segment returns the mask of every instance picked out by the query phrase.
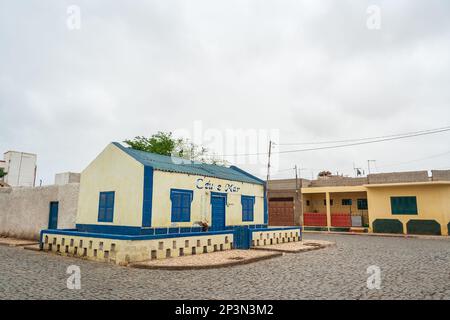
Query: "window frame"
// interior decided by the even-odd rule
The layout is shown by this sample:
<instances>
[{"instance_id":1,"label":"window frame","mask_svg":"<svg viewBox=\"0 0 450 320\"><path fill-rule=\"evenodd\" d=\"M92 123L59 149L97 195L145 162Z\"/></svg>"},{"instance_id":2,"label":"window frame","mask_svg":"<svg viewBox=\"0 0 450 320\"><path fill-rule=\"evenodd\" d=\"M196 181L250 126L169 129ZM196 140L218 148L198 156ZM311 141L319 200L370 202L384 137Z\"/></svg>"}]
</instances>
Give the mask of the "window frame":
<instances>
[{"instance_id":1,"label":"window frame","mask_svg":"<svg viewBox=\"0 0 450 320\"><path fill-rule=\"evenodd\" d=\"M190 222L191 220L191 213L193 197L193 190L181 189L176 189L172 188L170 189L171 211L171 222ZM180 202L180 206L174 206L174 196L176 195L181 195ZM186 196L190 197L189 198L189 206L183 206L183 197L185 197ZM184 207L188 209L187 212L183 212ZM175 211L178 207L180 210L179 212L175 212Z\"/></svg>"},{"instance_id":2,"label":"window frame","mask_svg":"<svg viewBox=\"0 0 450 320\"><path fill-rule=\"evenodd\" d=\"M107 222L112 223L114 219L115 194L115 191L101 191L100 193L99 191L98 210L98 222ZM104 203L102 206L102 195L106 196L105 197ZM108 209L112 209L111 210L110 218L108 215ZM111 206L107 204L112 201ZM104 210L103 215L101 214L102 210ZM108 198L110 197L111 199Z\"/></svg>"},{"instance_id":3,"label":"window frame","mask_svg":"<svg viewBox=\"0 0 450 320\"><path fill-rule=\"evenodd\" d=\"M344 206L352 206L353 204L353 203L352 199L348 199L349 198L345 199L342 199L341 203L343 207ZM348 200L348 204L347 204L343 202L347 202Z\"/></svg>"},{"instance_id":4,"label":"window frame","mask_svg":"<svg viewBox=\"0 0 450 320\"><path fill-rule=\"evenodd\" d=\"M366 198L359 198L361 199L357 199L357 209L360 210L368 210L368 199ZM363 207L360 206L360 203L363 202L365 203L365 206Z\"/></svg>"},{"instance_id":5,"label":"window frame","mask_svg":"<svg viewBox=\"0 0 450 320\"><path fill-rule=\"evenodd\" d=\"M253 196L241 195L242 218L243 223L244 222L253 222L254 220L254 214L255 200L255 196ZM250 207L246 207L250 201L251 203ZM244 203L246 204L244 208Z\"/></svg>"},{"instance_id":6,"label":"window frame","mask_svg":"<svg viewBox=\"0 0 450 320\"><path fill-rule=\"evenodd\" d=\"M392 215L419 215L417 201L417 196L391 196L390 198L391 212ZM398 203L402 201L404 202L406 199L410 200L414 200L413 202L406 204L409 206L405 206L405 203Z\"/></svg>"}]
</instances>

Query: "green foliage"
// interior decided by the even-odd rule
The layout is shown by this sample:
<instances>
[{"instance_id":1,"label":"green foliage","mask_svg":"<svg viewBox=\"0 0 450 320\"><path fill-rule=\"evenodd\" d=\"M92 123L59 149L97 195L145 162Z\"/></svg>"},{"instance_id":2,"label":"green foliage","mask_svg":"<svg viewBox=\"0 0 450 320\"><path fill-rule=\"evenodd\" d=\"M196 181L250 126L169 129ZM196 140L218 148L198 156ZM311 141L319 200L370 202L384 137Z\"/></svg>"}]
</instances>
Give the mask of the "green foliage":
<instances>
[{"instance_id":1,"label":"green foliage","mask_svg":"<svg viewBox=\"0 0 450 320\"><path fill-rule=\"evenodd\" d=\"M208 149L204 147L195 144L186 139L174 139L171 132L166 133L159 131L158 133L154 134L149 138L138 136L133 139L128 139L123 142L127 143L132 148L138 150L169 156L174 156L189 160L220 165L227 165L226 161L217 158L213 156L208 155Z\"/></svg>"},{"instance_id":2,"label":"green foliage","mask_svg":"<svg viewBox=\"0 0 450 320\"><path fill-rule=\"evenodd\" d=\"M159 132L155 134L148 138L142 136L138 136L131 140L125 140L124 142L134 149L163 155L170 156L174 150L175 146L175 141L172 137L172 132L167 133Z\"/></svg>"},{"instance_id":3,"label":"green foliage","mask_svg":"<svg viewBox=\"0 0 450 320\"><path fill-rule=\"evenodd\" d=\"M6 174L3 168L0 168L0 178L3 178Z\"/></svg>"}]
</instances>

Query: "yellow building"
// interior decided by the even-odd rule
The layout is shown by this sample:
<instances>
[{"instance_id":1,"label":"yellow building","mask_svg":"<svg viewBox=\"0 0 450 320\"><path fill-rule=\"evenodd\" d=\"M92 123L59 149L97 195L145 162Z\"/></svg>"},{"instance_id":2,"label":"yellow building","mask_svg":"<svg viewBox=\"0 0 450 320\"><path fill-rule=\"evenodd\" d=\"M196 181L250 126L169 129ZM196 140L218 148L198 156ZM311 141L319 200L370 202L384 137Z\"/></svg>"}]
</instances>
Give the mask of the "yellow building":
<instances>
[{"instance_id":1,"label":"yellow building","mask_svg":"<svg viewBox=\"0 0 450 320\"><path fill-rule=\"evenodd\" d=\"M301 214L304 220L305 229L322 230L334 230L343 231L354 230L381 233L448 235L450 227L450 170L433 170L430 178L427 171L403 172L392 173L372 174L362 178L349 178L337 176L326 177L315 180L301 180L300 204ZM273 208L271 194L276 195L277 185L288 185L287 179L281 182L270 182L269 187L269 209ZM296 210L295 201L285 198L284 207L292 206ZM272 214L269 210L269 225L272 225ZM294 224L301 225L301 220L297 219Z\"/></svg>"},{"instance_id":2,"label":"yellow building","mask_svg":"<svg viewBox=\"0 0 450 320\"><path fill-rule=\"evenodd\" d=\"M234 166L228 167L191 162L183 159L144 152L125 147L118 143L112 143L81 173L79 203L76 223L78 231L105 232L133 234L152 234L156 232L162 233L168 228L193 228L199 222L206 222L212 230L223 230L227 227L242 225L255 225L259 227L265 225L264 208L264 181L253 176Z\"/></svg>"},{"instance_id":3,"label":"yellow building","mask_svg":"<svg viewBox=\"0 0 450 320\"><path fill-rule=\"evenodd\" d=\"M42 230L41 235L41 246L44 250L96 260L123 264L150 259L158 259L238 248L245 249L254 246L301 240L300 227L282 228L267 228L267 207L264 181L234 166L228 167L189 161L180 158L160 155L127 148L118 143L110 143L81 174L78 207L75 230Z\"/></svg>"}]
</instances>

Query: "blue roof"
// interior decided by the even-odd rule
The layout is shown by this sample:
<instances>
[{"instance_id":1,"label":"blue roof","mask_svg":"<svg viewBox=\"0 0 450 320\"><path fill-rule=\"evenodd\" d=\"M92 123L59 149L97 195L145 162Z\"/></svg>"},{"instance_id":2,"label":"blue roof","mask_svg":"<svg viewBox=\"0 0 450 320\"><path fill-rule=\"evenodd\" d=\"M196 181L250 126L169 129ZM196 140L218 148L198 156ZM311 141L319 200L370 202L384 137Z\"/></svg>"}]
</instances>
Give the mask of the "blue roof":
<instances>
[{"instance_id":1,"label":"blue roof","mask_svg":"<svg viewBox=\"0 0 450 320\"><path fill-rule=\"evenodd\" d=\"M213 177L228 180L237 181L255 184L264 184L264 181L254 176L235 166L228 167L191 161L185 159L141 151L126 147L116 142L112 143L139 162L146 166L150 166L157 170L171 172L175 172L195 175Z\"/></svg>"}]
</instances>

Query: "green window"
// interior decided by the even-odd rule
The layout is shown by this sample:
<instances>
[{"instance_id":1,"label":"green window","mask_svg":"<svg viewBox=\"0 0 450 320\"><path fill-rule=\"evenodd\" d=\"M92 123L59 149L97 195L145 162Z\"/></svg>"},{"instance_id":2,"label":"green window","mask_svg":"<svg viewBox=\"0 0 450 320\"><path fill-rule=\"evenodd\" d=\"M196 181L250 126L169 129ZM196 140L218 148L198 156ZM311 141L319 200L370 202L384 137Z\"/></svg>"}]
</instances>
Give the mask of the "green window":
<instances>
[{"instance_id":1,"label":"green window","mask_svg":"<svg viewBox=\"0 0 450 320\"><path fill-rule=\"evenodd\" d=\"M357 209L360 210L367 210L368 208L368 204L367 199L357 199Z\"/></svg>"},{"instance_id":2,"label":"green window","mask_svg":"<svg viewBox=\"0 0 450 320\"><path fill-rule=\"evenodd\" d=\"M400 215L404 214L417 215L418 213L417 204L417 200L415 196L405 196L403 197L391 197L391 211L393 215Z\"/></svg>"}]
</instances>

